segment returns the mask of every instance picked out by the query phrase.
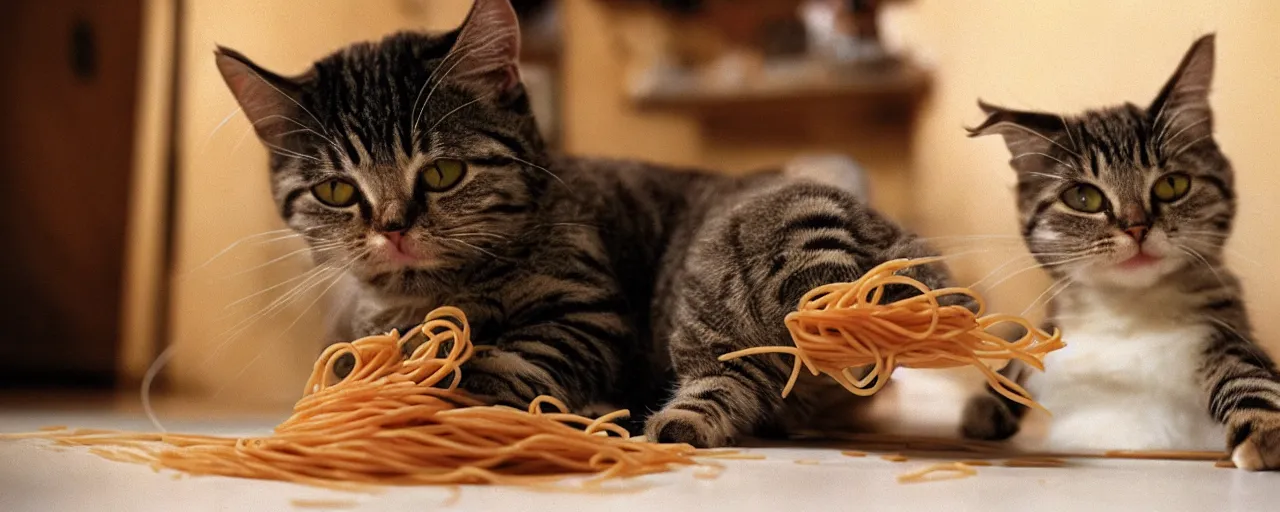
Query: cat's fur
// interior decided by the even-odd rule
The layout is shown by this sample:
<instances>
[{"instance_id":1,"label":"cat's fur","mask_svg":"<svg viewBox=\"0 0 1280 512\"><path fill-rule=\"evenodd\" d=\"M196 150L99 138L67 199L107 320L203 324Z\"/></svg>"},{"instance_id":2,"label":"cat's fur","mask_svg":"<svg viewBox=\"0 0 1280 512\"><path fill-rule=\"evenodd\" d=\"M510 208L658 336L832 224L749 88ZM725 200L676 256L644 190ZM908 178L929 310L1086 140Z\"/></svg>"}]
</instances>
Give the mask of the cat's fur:
<instances>
[{"instance_id":1,"label":"cat's fur","mask_svg":"<svg viewBox=\"0 0 1280 512\"><path fill-rule=\"evenodd\" d=\"M790 364L778 356L751 357L720 363L716 356L745 347L788 343L782 318L813 285L851 280L885 259L932 254L922 243L870 209L845 188L780 172L736 178L638 163L553 156L545 152L516 70L519 34L508 0L478 0L461 28L444 34L397 33L379 42L355 44L316 62L303 76L279 77L227 48L217 51L217 63L229 87L271 152L271 185L283 219L311 243L316 260L334 277L345 271L356 285L349 306L338 312L347 338L415 324L427 311L442 305L457 305L468 314L477 344L497 347L477 354L465 367L462 388L495 402L522 406L539 394L556 395L577 411L601 402L628 406L639 414L666 405L647 421L651 438L712 447L802 415L777 396ZM422 167L441 157L467 161L469 170L460 184L442 193L423 190ZM311 186L337 177L359 187L360 201L347 208L326 207L311 195ZM944 268L932 265L912 268L909 273L936 288L948 284ZM391 238L402 237L398 255Z\"/></svg>"},{"instance_id":2,"label":"cat's fur","mask_svg":"<svg viewBox=\"0 0 1280 512\"><path fill-rule=\"evenodd\" d=\"M1232 168L1213 138L1212 114L1208 99L1214 63L1214 36L1198 39L1152 104L1145 109L1129 104L1068 116L1018 111L982 104L989 117L972 135L1001 134L1013 156L1011 164L1018 174L1017 201L1025 244L1057 281L1048 322L1061 329L1069 346L1046 357L1043 375L1012 364L1004 373L1026 382L1036 399L1053 413L1046 441L1055 449L1229 449L1238 467L1271 470L1280 466L1280 380L1271 358L1253 343L1239 280L1223 264L1223 249L1237 209ZM971 437L998 439L1013 435L1026 408L990 393L968 403L962 430ZM1069 208L1060 195L1079 183L1093 184L1104 192L1106 207L1099 213L1086 213ZM1187 195L1172 201L1156 200L1152 184L1171 173L1185 173L1192 179Z\"/></svg>"}]
</instances>

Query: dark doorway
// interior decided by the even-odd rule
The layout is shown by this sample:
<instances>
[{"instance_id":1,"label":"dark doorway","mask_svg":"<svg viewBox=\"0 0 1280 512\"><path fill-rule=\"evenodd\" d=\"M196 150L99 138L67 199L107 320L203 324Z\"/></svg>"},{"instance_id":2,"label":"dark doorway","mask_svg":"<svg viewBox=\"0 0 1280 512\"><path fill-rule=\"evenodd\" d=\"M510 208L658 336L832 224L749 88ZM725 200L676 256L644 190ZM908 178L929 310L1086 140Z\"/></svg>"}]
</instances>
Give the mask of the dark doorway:
<instances>
[{"instance_id":1,"label":"dark doorway","mask_svg":"<svg viewBox=\"0 0 1280 512\"><path fill-rule=\"evenodd\" d=\"M7 0L0 3L0 161L0 287L0 388L33 387L107 388L113 384L118 353L126 224L130 190L140 46L141 0Z\"/></svg>"}]
</instances>

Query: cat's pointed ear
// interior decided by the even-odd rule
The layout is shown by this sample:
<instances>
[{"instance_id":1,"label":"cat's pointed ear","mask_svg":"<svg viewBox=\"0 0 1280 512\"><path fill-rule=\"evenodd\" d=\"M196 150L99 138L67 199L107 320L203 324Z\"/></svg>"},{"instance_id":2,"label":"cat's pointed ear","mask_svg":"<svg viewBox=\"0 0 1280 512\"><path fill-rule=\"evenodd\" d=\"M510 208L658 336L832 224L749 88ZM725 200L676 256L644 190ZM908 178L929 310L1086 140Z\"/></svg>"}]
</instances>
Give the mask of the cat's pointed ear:
<instances>
[{"instance_id":1,"label":"cat's pointed ear","mask_svg":"<svg viewBox=\"0 0 1280 512\"><path fill-rule=\"evenodd\" d=\"M976 127L966 128L970 137L998 134L1002 136L1009 150L1015 159L1020 159L1020 155L1040 153L1048 154L1056 146L1060 145L1056 140L1065 136L1068 128L1062 116L1046 113L1014 110L990 104L979 99L978 105L988 117Z\"/></svg>"},{"instance_id":2,"label":"cat's pointed ear","mask_svg":"<svg viewBox=\"0 0 1280 512\"><path fill-rule=\"evenodd\" d=\"M1153 122L1156 132L1171 139L1161 143L1176 144L1174 133L1178 140L1191 141L1212 135L1212 113L1208 98L1212 82L1215 57L1215 34L1208 34L1195 41L1156 98L1148 108L1148 114Z\"/></svg>"},{"instance_id":3,"label":"cat's pointed ear","mask_svg":"<svg viewBox=\"0 0 1280 512\"><path fill-rule=\"evenodd\" d=\"M278 145L280 136L286 132L297 129L297 112L301 110L299 102L301 86L293 80L275 74L255 64L242 54L234 50L219 46L215 51L216 64L225 82L258 135L265 142Z\"/></svg>"},{"instance_id":4,"label":"cat's pointed ear","mask_svg":"<svg viewBox=\"0 0 1280 512\"><path fill-rule=\"evenodd\" d=\"M462 25L456 42L450 53L447 65L457 67L450 72L451 79L475 89L481 93L493 93L500 97L514 89L519 83L518 63L521 37L516 13L508 0L476 0Z\"/></svg>"}]
</instances>

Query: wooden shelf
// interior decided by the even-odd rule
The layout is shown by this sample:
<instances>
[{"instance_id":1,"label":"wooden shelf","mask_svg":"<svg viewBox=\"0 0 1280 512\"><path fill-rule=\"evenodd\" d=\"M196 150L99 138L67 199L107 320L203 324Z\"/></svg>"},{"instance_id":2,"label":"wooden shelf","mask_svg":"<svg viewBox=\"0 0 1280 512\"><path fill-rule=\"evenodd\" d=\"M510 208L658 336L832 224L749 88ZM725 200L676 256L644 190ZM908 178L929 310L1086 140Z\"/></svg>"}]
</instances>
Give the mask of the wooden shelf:
<instances>
[{"instance_id":1,"label":"wooden shelf","mask_svg":"<svg viewBox=\"0 0 1280 512\"><path fill-rule=\"evenodd\" d=\"M714 83L691 72L673 71L652 73L633 88L632 99L642 110L680 112L695 115L715 116L764 110L789 110L798 108L911 109L923 96L930 84L930 75L925 69L906 62L893 62L871 66L837 66L815 62L791 62L765 65L750 77L730 83Z\"/></svg>"}]
</instances>

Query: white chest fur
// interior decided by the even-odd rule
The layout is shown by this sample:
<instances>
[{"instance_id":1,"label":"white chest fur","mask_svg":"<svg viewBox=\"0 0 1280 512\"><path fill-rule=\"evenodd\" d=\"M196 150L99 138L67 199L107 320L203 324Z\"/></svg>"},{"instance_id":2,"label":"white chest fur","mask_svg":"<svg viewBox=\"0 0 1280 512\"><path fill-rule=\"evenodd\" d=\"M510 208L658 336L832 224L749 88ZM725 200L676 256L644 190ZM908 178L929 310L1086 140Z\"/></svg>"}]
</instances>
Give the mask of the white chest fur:
<instances>
[{"instance_id":1,"label":"white chest fur","mask_svg":"<svg viewBox=\"0 0 1280 512\"><path fill-rule=\"evenodd\" d=\"M1028 385L1038 401L1052 412L1045 440L1049 448L1059 450L1151 449L1221 450L1226 442L1223 430L1208 414L1206 400L1196 372L1210 328L1184 312L1180 298L1149 289L1145 294L1120 296L1083 292L1065 305L1058 322L1068 346L1047 356L1045 373L1034 372Z\"/></svg>"}]
</instances>

